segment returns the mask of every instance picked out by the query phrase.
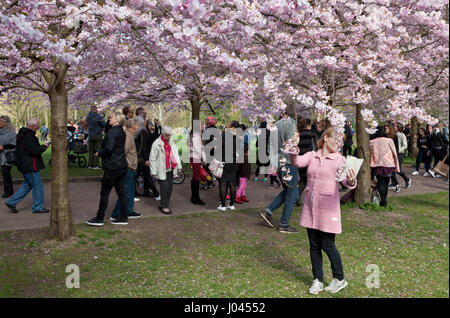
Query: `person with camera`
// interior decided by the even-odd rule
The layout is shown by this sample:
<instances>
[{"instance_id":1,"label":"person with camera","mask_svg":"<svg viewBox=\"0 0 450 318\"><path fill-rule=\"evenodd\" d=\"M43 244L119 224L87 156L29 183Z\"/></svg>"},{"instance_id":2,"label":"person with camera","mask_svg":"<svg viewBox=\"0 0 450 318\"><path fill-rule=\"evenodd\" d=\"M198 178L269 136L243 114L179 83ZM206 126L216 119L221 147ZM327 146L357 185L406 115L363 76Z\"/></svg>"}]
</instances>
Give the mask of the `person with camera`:
<instances>
[{"instance_id":1,"label":"person with camera","mask_svg":"<svg viewBox=\"0 0 450 318\"><path fill-rule=\"evenodd\" d=\"M16 133L14 128L8 116L0 116L0 162L4 184L4 192L1 198L6 198L11 196L14 193L13 188L11 173L11 169L14 163L14 152L16 144Z\"/></svg>"},{"instance_id":2,"label":"person with camera","mask_svg":"<svg viewBox=\"0 0 450 318\"><path fill-rule=\"evenodd\" d=\"M34 117L27 120L27 126L20 129L16 139L16 161L18 169L23 175L24 179L24 182L17 192L5 202L6 206L14 213L17 213L16 205L25 198L28 193L32 191L33 200L32 211L34 213L49 213L48 209L44 208L44 190L41 177L40 170L45 168L42 155L50 145L46 142L41 146L35 132L40 128L39 120Z\"/></svg>"}]
</instances>

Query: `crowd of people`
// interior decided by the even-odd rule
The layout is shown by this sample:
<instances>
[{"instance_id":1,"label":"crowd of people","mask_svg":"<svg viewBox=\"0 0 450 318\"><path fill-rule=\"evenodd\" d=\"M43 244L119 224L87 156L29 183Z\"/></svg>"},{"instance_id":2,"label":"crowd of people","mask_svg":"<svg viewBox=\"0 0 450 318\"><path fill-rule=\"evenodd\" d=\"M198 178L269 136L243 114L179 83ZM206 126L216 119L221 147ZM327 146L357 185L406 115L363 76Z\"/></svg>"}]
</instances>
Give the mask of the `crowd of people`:
<instances>
[{"instance_id":1,"label":"crowd of people","mask_svg":"<svg viewBox=\"0 0 450 318\"><path fill-rule=\"evenodd\" d=\"M270 204L258 214L269 228L274 228L273 214L283 205L278 233L298 233L297 229L289 225L293 207L303 205L300 226L307 228L314 281L309 291L314 295L325 289L335 294L347 286L341 258L335 244L335 235L342 233L339 186L353 192L357 185L356 174L353 169L348 169L343 177L337 177L347 155L355 154L352 148L354 132L350 120L345 123L344 132L341 136L326 120L316 121L283 113L275 124L277 143L275 166L272 160L261 162L259 152L268 158L274 155L271 142L274 131L268 129L268 123L262 117L258 130L265 136L265 143L259 136L256 141L257 159L253 182L258 182L260 177L274 188L282 188ZM182 165L171 127L161 125L158 120L148 120L144 107L134 110L127 106L120 112L112 112L107 119L92 106L88 115L77 124L70 120L68 124L68 140L79 139L89 147L88 169L99 169L100 158L104 173L101 186L99 204L96 215L87 221L88 225L103 226L111 190L115 188L118 198L110 217L111 224L126 225L131 218L139 218L143 215L135 210L134 203L141 196L154 198L162 214L173 214L170 204L174 177L182 171ZM247 126L236 121L229 122L221 129L217 127L217 119L209 115L198 131L191 129L187 140L192 171L191 190L191 204L206 205L200 197L200 184L204 183L202 189L211 190L218 184L218 211L236 210L235 204L248 203L247 192L248 180L252 179L252 168L249 159L249 151L253 136L247 131ZM17 213L17 205L31 190L33 195L32 213L46 213L50 211L44 207L44 191L39 170L44 168L42 153L50 146L45 140L41 146L36 134L40 127L38 118L30 118L17 134L8 116L0 116L0 158L4 183L4 198L10 198L4 203L13 213ZM401 176L407 189L411 186L411 178L402 170L402 164L411 142L410 129L394 121L388 121L385 125L379 126L376 133L370 136L370 167L381 198L380 205L386 207L388 190L401 191L397 175ZM431 169L448 154L448 126L439 125L420 128L417 143L418 152L414 175L418 175L421 162L425 164L425 176L441 177ZM329 256L334 278L326 289L323 284L322 249ZM11 168L15 163L24 177L24 182L18 191L14 194L11 177ZM298 142L288 155L283 148L294 136L298 136ZM137 192L137 180L142 176L143 180L142 193ZM204 139L203 132L207 129L213 132L208 139ZM210 142L221 140L211 147Z\"/></svg>"}]
</instances>

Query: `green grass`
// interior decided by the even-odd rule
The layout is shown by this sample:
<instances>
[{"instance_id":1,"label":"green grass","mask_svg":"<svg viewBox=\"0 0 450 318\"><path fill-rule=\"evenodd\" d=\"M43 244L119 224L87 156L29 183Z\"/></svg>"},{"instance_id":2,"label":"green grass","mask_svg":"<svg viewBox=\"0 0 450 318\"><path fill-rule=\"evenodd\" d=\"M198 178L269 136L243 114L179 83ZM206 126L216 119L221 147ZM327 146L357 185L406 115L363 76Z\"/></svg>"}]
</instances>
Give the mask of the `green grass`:
<instances>
[{"instance_id":1,"label":"green grass","mask_svg":"<svg viewBox=\"0 0 450 318\"><path fill-rule=\"evenodd\" d=\"M295 208L290 223L299 228L299 235L282 235L262 225L255 210L250 209L227 213L205 213L168 217L154 217L131 221L128 227L117 228L108 223L102 228L90 228L84 225L76 225L77 235L73 239L63 242L45 239L46 230L0 232L0 297L313 297L307 292L312 279L308 241L305 229L297 226L301 208ZM448 297L449 271L449 210L448 191L434 194L399 196L388 200L392 210L361 210L346 204L342 209L343 233L337 236L337 246L341 254L349 286L334 296L324 292L315 297ZM67 289L64 284L68 274L65 270L68 264L76 264L80 267L81 289ZM380 287L371 289L366 286L366 267L371 264L377 265L380 272ZM325 284L332 279L328 258L324 255ZM277 212L275 220L281 215Z\"/></svg>"},{"instance_id":2,"label":"green grass","mask_svg":"<svg viewBox=\"0 0 450 318\"><path fill-rule=\"evenodd\" d=\"M80 168L77 163L69 163L69 177L82 177L99 176L103 176L103 170L95 170L84 168ZM42 179L50 179L52 175L52 169L48 162L51 158L51 149L49 148L43 153L42 157L45 165L45 169L40 170ZM23 179L23 175L18 171L17 166L14 166L11 171L13 179ZM88 154L83 154L84 157L88 160Z\"/></svg>"}]
</instances>

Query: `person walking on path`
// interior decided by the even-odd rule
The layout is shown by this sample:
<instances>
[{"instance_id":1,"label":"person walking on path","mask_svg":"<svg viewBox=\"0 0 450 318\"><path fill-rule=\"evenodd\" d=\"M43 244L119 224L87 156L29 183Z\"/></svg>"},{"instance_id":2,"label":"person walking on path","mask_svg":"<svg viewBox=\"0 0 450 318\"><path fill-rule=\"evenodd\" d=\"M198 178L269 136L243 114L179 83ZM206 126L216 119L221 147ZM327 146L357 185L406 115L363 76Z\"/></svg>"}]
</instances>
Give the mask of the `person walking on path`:
<instances>
[{"instance_id":1,"label":"person walking on path","mask_svg":"<svg viewBox=\"0 0 450 318\"><path fill-rule=\"evenodd\" d=\"M425 167L425 172L423 176L425 177L431 174L429 172L431 169L431 141L430 137L426 133L425 128L419 128L418 133L419 135L417 141L417 147L419 150L416 160L416 170L411 175L415 176L419 175L420 164L423 162Z\"/></svg>"},{"instance_id":2,"label":"person walking on path","mask_svg":"<svg viewBox=\"0 0 450 318\"><path fill-rule=\"evenodd\" d=\"M387 200L389 180L396 172L400 172L397 152L393 140L387 137L386 126L378 126L375 138L370 141L370 166L373 170L378 182L378 190L381 198L380 202L380 206L385 207L387 206Z\"/></svg>"},{"instance_id":3,"label":"person walking on path","mask_svg":"<svg viewBox=\"0 0 450 318\"><path fill-rule=\"evenodd\" d=\"M220 211L235 210L236 191L237 169L237 155L238 140L236 134L236 129L240 127L238 122L234 121L227 125L222 134L222 157L216 159L225 163L223 167L223 172L221 178L218 178L219 184L219 190L220 204L217 209ZM229 193L230 202L228 206L226 204L228 189Z\"/></svg>"},{"instance_id":4,"label":"person walking on path","mask_svg":"<svg viewBox=\"0 0 450 318\"><path fill-rule=\"evenodd\" d=\"M175 144L171 138L172 130L168 125L161 128L161 137L154 142L152 146L149 159L152 178L153 177L158 180L160 187L161 205L159 208L162 213L167 214L171 214L173 213L169 206L171 196L173 187L173 183L174 171L182 172L182 165L178 154L178 150Z\"/></svg>"},{"instance_id":5,"label":"person walking on path","mask_svg":"<svg viewBox=\"0 0 450 318\"><path fill-rule=\"evenodd\" d=\"M399 168L400 172L393 174L392 179L392 187L388 187L396 192L399 192L400 186L396 176L396 174L400 175L404 180L406 185L406 189L410 188L411 184L411 179L403 172L402 167L402 163L404 159L406 151L408 147L407 137L403 132L403 127L400 125L395 125L389 130L395 133L394 144L396 148L398 156Z\"/></svg>"},{"instance_id":6,"label":"person walking on path","mask_svg":"<svg viewBox=\"0 0 450 318\"><path fill-rule=\"evenodd\" d=\"M431 150L434 160L434 162L432 168L434 168L437 164L437 163L445 158L446 151L447 145L448 147L448 142L445 138L441 132L439 127L435 126L432 131L430 135ZM430 169L430 173L433 177L440 178L442 177L438 174L436 174L431 170Z\"/></svg>"},{"instance_id":7,"label":"person walking on path","mask_svg":"<svg viewBox=\"0 0 450 318\"><path fill-rule=\"evenodd\" d=\"M126 118L122 113L114 112L109 115L109 119L110 127L101 144L101 148L94 154L102 158L102 164L104 171L104 175L102 181L99 206L97 214L95 217L87 221L87 225L102 226L106 210L108 206L109 196L113 186L120 200L121 208L121 213L119 217L111 222L112 224L123 225L128 225L128 202L125 187L128 168L126 157L125 148L126 136L125 132Z\"/></svg>"},{"instance_id":8,"label":"person walking on path","mask_svg":"<svg viewBox=\"0 0 450 318\"><path fill-rule=\"evenodd\" d=\"M143 195L136 192L136 196L141 195L145 197L151 197L150 189L156 201L160 201L160 195L155 185L155 180L151 177L150 170L150 162L149 160L151 148L154 142L159 136L151 131L153 123L148 121L146 125L145 119L141 116L136 117L139 125L139 129L135 141L137 153L138 161L137 176L143 175Z\"/></svg>"},{"instance_id":9,"label":"person walking on path","mask_svg":"<svg viewBox=\"0 0 450 318\"><path fill-rule=\"evenodd\" d=\"M289 226L290 219L294 205L298 198L298 168L291 165L290 157L282 153L283 145L297 132L297 122L289 114L285 113L279 121L275 124L278 131L278 163L282 159L286 160L285 168L288 170L284 172L279 170L278 174L283 186L283 191L277 195L270 205L264 210L260 214L263 220L267 223L269 227L274 227L272 220L272 214L280 207L284 204L280 225L277 230L281 233L298 233L297 229ZM284 178L288 173L293 177L288 181L284 180Z\"/></svg>"},{"instance_id":10,"label":"person walking on path","mask_svg":"<svg viewBox=\"0 0 450 318\"><path fill-rule=\"evenodd\" d=\"M141 214L134 211L135 182L135 178L138 161L135 143L134 136L137 132L139 125L137 119L130 117L126 122L127 129L126 130L125 153L128 166L127 175L126 173L125 189L127 198L128 214L128 218L140 218ZM116 203L115 207L111 215L111 221L116 221L120 216L121 202L119 197Z\"/></svg>"},{"instance_id":11,"label":"person walking on path","mask_svg":"<svg viewBox=\"0 0 450 318\"><path fill-rule=\"evenodd\" d=\"M24 178L24 182L17 192L5 202L6 206L14 213L17 213L16 205L32 190L33 201L32 210L33 213L49 213L48 209L44 208L44 189L41 177L40 170L46 168L41 155L48 149L48 143L40 144L35 132L39 129L39 120L34 117L27 120L27 126L20 129L17 135L16 142L16 161L18 169L23 175Z\"/></svg>"},{"instance_id":12,"label":"person walking on path","mask_svg":"<svg viewBox=\"0 0 450 318\"><path fill-rule=\"evenodd\" d=\"M191 130L188 141L188 145L190 152L190 162L192 166L193 175L191 182L191 203L198 205L205 205L205 203L201 200L199 195L200 189L200 173L202 162L206 162L206 158L202 141L202 136L201 131L195 132Z\"/></svg>"},{"instance_id":13,"label":"person walking on path","mask_svg":"<svg viewBox=\"0 0 450 318\"><path fill-rule=\"evenodd\" d=\"M310 151L318 151L317 144L317 136L315 132L311 128L311 120L306 118L302 118L298 123L298 127L299 137L300 137L298 146L300 150L299 154L301 155L305 154ZM307 183L307 168L298 168L299 176L299 197L296 203L296 206L300 206L301 204L300 200Z\"/></svg>"},{"instance_id":14,"label":"person walking on path","mask_svg":"<svg viewBox=\"0 0 450 318\"><path fill-rule=\"evenodd\" d=\"M2 198L8 198L14 193L12 180L11 173L11 169L14 163L8 162L6 155L10 152L15 151L16 145L16 133L14 128L9 117L7 116L0 116L0 164L1 166L4 185L4 193L2 194Z\"/></svg>"},{"instance_id":15,"label":"person walking on path","mask_svg":"<svg viewBox=\"0 0 450 318\"><path fill-rule=\"evenodd\" d=\"M392 184L389 186L389 190L393 190L396 192L400 192L400 185L397 179L397 174L402 177L405 182L407 188L411 187L411 180L402 170L402 163L405 156L405 152L408 146L406 138L404 134L399 133L399 129L396 123L391 123L385 127L387 137L392 139L393 143L394 141L395 150L397 154L398 161L400 172L393 173L391 179Z\"/></svg>"},{"instance_id":16,"label":"person walking on path","mask_svg":"<svg viewBox=\"0 0 450 318\"><path fill-rule=\"evenodd\" d=\"M91 110L87 116L87 121L89 129L89 139L88 146L89 150L88 169L100 169L99 164L99 158L93 154L99 151L102 141L102 132L106 125L105 120L104 122L104 117L100 115L97 111L97 107L92 105Z\"/></svg>"},{"instance_id":17,"label":"person walking on path","mask_svg":"<svg viewBox=\"0 0 450 318\"><path fill-rule=\"evenodd\" d=\"M333 279L325 290L335 294L349 284L345 279L341 257L335 245L335 235L342 233L340 204L337 180L342 178L341 183L353 190L357 185L355 170L348 169L345 176L338 176L339 171L345 162L345 158L337 152L338 148L338 140L342 139L330 128L324 132L318 143L319 151L310 151L303 155L290 155L292 165L296 167L306 167L308 176L304 202L299 225L307 228L310 248L310 255L314 280L309 290L310 294L317 294L323 290L323 280L322 249L327 255L331 264ZM298 147L295 153L299 152Z\"/></svg>"}]
</instances>

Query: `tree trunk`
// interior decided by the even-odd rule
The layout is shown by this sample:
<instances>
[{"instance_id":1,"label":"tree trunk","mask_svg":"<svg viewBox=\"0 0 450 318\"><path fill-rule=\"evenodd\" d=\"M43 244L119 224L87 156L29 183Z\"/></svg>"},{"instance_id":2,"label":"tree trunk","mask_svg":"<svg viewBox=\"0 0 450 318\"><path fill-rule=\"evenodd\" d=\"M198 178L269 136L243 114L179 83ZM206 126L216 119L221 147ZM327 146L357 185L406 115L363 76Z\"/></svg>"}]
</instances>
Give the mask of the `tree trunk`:
<instances>
[{"instance_id":1,"label":"tree trunk","mask_svg":"<svg viewBox=\"0 0 450 318\"><path fill-rule=\"evenodd\" d=\"M287 103L287 105L286 110L289 115L290 116L294 119L297 120L297 112L296 105L294 101L295 100L289 100Z\"/></svg>"},{"instance_id":2,"label":"tree trunk","mask_svg":"<svg viewBox=\"0 0 450 318\"><path fill-rule=\"evenodd\" d=\"M52 159L51 204L50 229L50 237L55 237L61 240L64 240L74 235L74 228L71 213L68 186L68 155L67 132L68 96L63 79L49 90L49 96L51 108L51 124L52 146Z\"/></svg>"},{"instance_id":3,"label":"tree trunk","mask_svg":"<svg viewBox=\"0 0 450 318\"><path fill-rule=\"evenodd\" d=\"M355 199L357 206L361 205L363 203L371 201L370 189L371 185L370 153L369 142L369 135L365 130L366 124L361 114L361 110L363 109L363 105L357 103L356 108L356 130L357 148L358 158L362 159L364 160L361 167L357 177L357 181L358 183L355 194Z\"/></svg>"},{"instance_id":4,"label":"tree trunk","mask_svg":"<svg viewBox=\"0 0 450 318\"><path fill-rule=\"evenodd\" d=\"M410 157L415 159L417 157L419 149L417 147L418 132L419 124L418 120L416 116L414 116L411 121L410 141L411 145L410 150L411 148L411 154L409 154Z\"/></svg>"},{"instance_id":5,"label":"tree trunk","mask_svg":"<svg viewBox=\"0 0 450 318\"><path fill-rule=\"evenodd\" d=\"M190 98L190 101L192 110L191 123L191 127L193 127L193 121L195 120L199 120L200 118L200 100L198 96Z\"/></svg>"}]
</instances>

